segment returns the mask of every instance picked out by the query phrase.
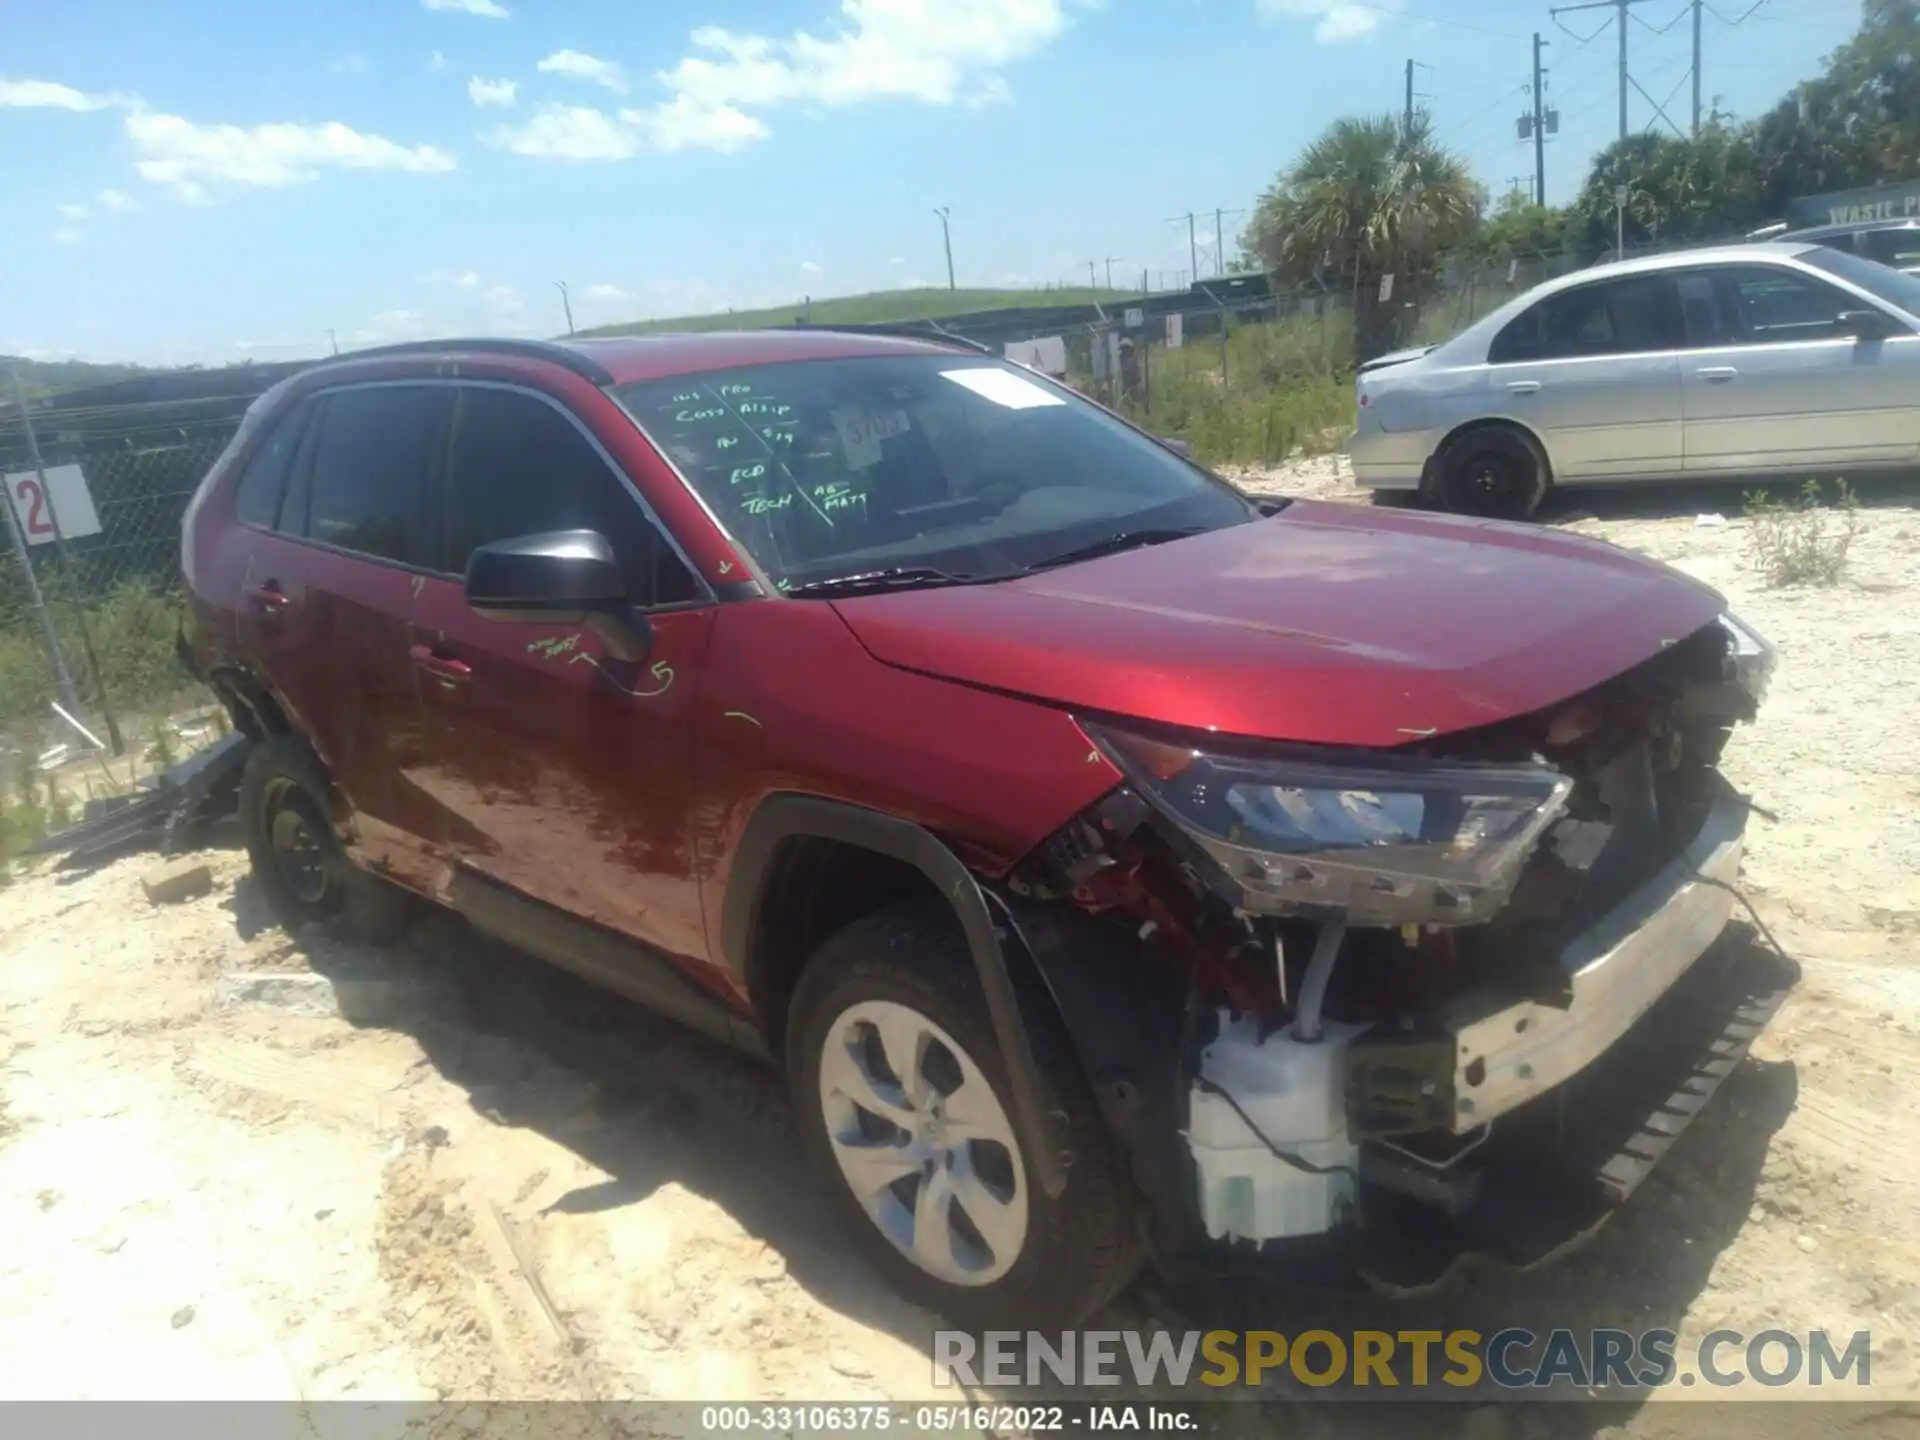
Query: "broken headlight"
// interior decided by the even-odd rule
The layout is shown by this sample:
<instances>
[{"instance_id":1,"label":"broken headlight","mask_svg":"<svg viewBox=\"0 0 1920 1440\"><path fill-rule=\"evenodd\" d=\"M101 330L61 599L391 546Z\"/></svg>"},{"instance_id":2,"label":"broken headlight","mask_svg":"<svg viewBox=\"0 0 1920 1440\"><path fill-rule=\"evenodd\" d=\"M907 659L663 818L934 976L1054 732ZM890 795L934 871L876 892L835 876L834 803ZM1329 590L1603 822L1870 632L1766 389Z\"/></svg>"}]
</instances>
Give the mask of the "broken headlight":
<instances>
[{"instance_id":1,"label":"broken headlight","mask_svg":"<svg viewBox=\"0 0 1920 1440\"><path fill-rule=\"evenodd\" d=\"M1734 681L1749 695L1756 707L1764 701L1777 660L1777 652L1768 641L1729 610L1718 616L1718 623L1729 636L1729 658L1732 665Z\"/></svg>"},{"instance_id":2,"label":"broken headlight","mask_svg":"<svg viewBox=\"0 0 1920 1440\"><path fill-rule=\"evenodd\" d=\"M1356 924L1471 924L1489 919L1505 905L1528 855L1563 811L1574 782L1548 766L1432 762L1384 755L1352 758L1296 752L1247 758L1089 724L1086 731L1160 814L1217 866L1234 903L1247 911L1272 914L1338 908Z\"/></svg>"}]
</instances>

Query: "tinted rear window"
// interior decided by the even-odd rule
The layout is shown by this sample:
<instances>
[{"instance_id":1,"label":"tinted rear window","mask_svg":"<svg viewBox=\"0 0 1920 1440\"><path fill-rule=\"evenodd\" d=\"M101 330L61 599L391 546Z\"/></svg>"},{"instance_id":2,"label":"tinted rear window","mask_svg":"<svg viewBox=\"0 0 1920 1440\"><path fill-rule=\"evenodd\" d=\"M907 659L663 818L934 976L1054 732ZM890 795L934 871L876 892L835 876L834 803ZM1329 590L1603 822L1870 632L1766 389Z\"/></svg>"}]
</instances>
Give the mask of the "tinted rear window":
<instances>
[{"instance_id":1,"label":"tinted rear window","mask_svg":"<svg viewBox=\"0 0 1920 1440\"><path fill-rule=\"evenodd\" d=\"M327 397L308 483L306 537L373 557L414 565L427 565L435 558L425 524L432 468L445 432L450 392L446 388L397 385L339 391ZM288 518L287 528L299 530L299 516Z\"/></svg>"}]
</instances>

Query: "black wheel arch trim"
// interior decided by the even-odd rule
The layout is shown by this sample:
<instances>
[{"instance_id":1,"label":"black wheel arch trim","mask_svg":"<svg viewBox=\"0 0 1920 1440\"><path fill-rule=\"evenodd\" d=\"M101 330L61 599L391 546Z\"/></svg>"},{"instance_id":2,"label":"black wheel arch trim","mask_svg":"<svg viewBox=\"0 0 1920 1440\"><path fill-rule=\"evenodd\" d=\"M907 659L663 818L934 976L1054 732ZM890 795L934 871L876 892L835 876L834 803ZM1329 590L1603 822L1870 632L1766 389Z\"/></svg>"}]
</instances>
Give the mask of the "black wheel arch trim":
<instances>
[{"instance_id":1,"label":"black wheel arch trim","mask_svg":"<svg viewBox=\"0 0 1920 1440\"><path fill-rule=\"evenodd\" d=\"M784 794L769 797L756 808L737 849L722 910L722 952L737 974L746 975L771 867L783 841L797 837L829 840L888 856L916 868L951 906L961 924L1013 1090L1014 1119L1024 1148L1033 1159L1036 1181L1050 1198L1065 1192L1065 1160L1043 1109L1037 1064L1008 963L985 893L971 872L944 842L920 825L859 806L812 796Z\"/></svg>"}]
</instances>

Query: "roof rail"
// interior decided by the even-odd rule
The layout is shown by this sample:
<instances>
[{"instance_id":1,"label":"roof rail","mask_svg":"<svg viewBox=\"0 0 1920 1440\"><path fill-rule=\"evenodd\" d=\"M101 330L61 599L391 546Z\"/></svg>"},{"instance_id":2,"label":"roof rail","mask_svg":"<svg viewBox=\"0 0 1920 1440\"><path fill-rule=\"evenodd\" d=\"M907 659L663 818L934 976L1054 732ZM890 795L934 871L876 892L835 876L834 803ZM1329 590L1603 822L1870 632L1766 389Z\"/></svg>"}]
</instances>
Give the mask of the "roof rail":
<instances>
[{"instance_id":1,"label":"roof rail","mask_svg":"<svg viewBox=\"0 0 1920 1440\"><path fill-rule=\"evenodd\" d=\"M615 378L605 367L576 349L554 341L483 337L479 338L454 338L396 343L352 351L318 362L323 364L438 352L462 352L516 356L545 360L563 367L599 386L611 385Z\"/></svg>"},{"instance_id":2,"label":"roof rail","mask_svg":"<svg viewBox=\"0 0 1920 1440\"><path fill-rule=\"evenodd\" d=\"M946 330L930 319L920 322L879 322L868 324L797 324L789 328L806 331L864 334L919 339L946 343L997 357L998 353L990 345Z\"/></svg>"}]
</instances>

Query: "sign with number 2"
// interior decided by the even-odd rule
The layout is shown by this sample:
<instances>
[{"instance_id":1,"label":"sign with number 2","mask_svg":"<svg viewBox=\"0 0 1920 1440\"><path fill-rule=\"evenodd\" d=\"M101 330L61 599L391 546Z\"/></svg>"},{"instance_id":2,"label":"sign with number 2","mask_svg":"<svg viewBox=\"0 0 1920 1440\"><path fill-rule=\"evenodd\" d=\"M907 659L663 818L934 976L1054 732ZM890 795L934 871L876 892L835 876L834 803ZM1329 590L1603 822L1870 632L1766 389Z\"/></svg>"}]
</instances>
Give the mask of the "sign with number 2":
<instances>
[{"instance_id":1,"label":"sign with number 2","mask_svg":"<svg viewBox=\"0 0 1920 1440\"><path fill-rule=\"evenodd\" d=\"M47 467L43 489L40 473L32 470L6 474L5 483L15 519L28 545L51 544L58 538L72 540L99 534L101 527L80 465L72 464Z\"/></svg>"}]
</instances>

